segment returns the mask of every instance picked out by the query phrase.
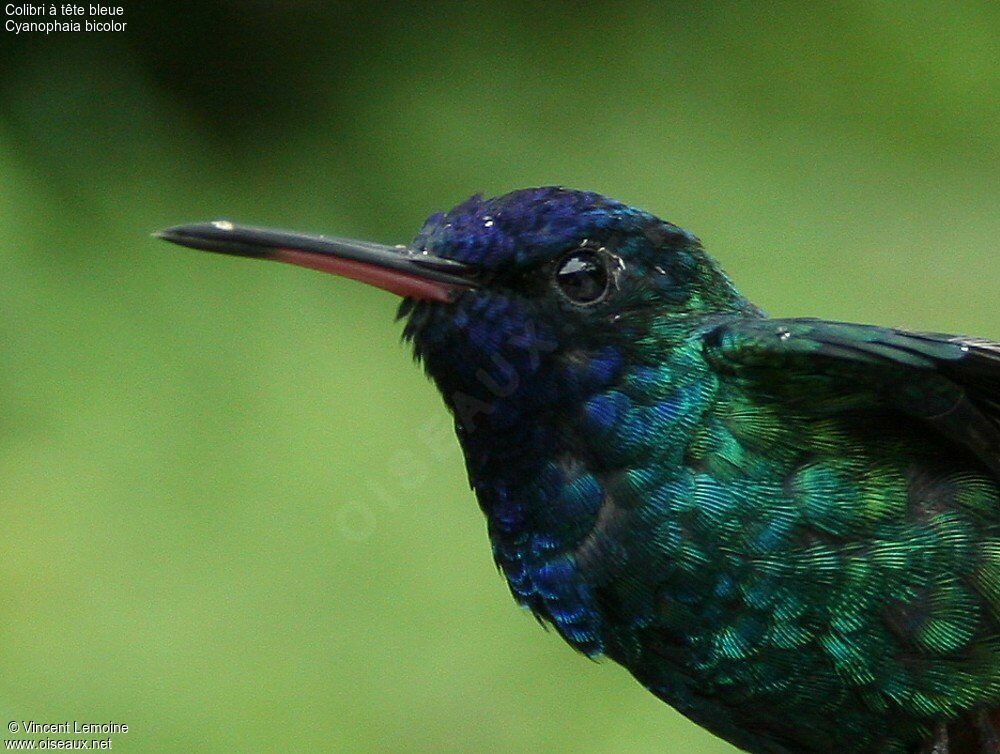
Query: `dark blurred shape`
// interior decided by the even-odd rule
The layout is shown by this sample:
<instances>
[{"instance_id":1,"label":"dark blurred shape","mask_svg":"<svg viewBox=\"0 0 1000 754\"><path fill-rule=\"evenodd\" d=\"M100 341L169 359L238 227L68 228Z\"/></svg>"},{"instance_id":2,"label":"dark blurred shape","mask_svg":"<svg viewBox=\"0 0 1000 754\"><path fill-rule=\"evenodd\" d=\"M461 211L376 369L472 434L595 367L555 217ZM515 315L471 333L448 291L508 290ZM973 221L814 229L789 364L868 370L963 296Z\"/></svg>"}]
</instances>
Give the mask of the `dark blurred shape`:
<instances>
[{"instance_id":1,"label":"dark blurred shape","mask_svg":"<svg viewBox=\"0 0 1000 754\"><path fill-rule=\"evenodd\" d=\"M123 3L128 30L119 34L7 34L0 50L0 96L6 105L0 119L17 137L38 129L33 109L44 104L43 99L59 97L61 77L89 72L99 77L102 68L113 71L121 65L162 92L186 112L211 138L247 146L260 137L313 120L338 88L338 79L350 70L354 46L365 41L359 28L372 13L347 3L183 2ZM115 102L104 102L106 108L114 110ZM100 90L89 93L100 101Z\"/></svg>"}]
</instances>

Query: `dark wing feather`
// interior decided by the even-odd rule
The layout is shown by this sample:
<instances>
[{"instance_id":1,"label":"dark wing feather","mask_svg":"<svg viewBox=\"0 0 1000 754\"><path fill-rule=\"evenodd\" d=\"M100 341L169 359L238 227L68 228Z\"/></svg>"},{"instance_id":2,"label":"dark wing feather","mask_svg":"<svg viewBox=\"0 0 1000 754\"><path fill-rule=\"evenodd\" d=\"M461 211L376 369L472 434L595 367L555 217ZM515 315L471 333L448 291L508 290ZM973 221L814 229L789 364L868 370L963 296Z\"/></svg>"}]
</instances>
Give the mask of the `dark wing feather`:
<instances>
[{"instance_id":1,"label":"dark wing feather","mask_svg":"<svg viewBox=\"0 0 1000 754\"><path fill-rule=\"evenodd\" d=\"M841 411L886 411L917 419L971 454L1000 482L1000 344L985 340L942 334L907 332L888 328L806 319L742 319L728 319L706 333L703 340L706 357L722 374L762 395L770 395L805 412L834 413ZM935 735L920 748L920 754L1000 754L1000 710L975 709L959 719L937 727Z\"/></svg>"},{"instance_id":2,"label":"dark wing feather","mask_svg":"<svg viewBox=\"0 0 1000 754\"><path fill-rule=\"evenodd\" d=\"M889 409L919 419L976 455L1000 480L1000 344L986 340L933 333L917 333L872 326L808 319L762 319L741 318L724 321L704 336L705 354L714 367L738 380L754 383L755 388L821 411L839 407L856 409L877 408Z\"/></svg>"}]
</instances>

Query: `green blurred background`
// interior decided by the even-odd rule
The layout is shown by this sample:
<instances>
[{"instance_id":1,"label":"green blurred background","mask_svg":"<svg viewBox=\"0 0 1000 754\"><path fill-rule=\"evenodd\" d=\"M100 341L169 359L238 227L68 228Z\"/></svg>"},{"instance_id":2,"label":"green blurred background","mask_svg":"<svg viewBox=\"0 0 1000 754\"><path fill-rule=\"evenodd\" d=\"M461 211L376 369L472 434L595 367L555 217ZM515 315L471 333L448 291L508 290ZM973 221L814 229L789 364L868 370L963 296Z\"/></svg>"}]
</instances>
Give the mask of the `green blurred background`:
<instances>
[{"instance_id":1,"label":"green blurred background","mask_svg":"<svg viewBox=\"0 0 1000 754\"><path fill-rule=\"evenodd\" d=\"M426 215L478 192L554 183L597 190L651 210L698 234L749 296L774 314L819 316L1000 337L997 280L1000 14L996 3L604 3L597 7L507 3L449 5L192 1L126 4L124 34L0 35L0 570L0 720L116 720L131 729L112 738L119 751L733 751L645 693L616 665L587 663L515 607L497 573L444 408L400 344L391 295L307 271L190 253L150 239L154 228L216 217L395 242L408 240Z\"/></svg>"}]
</instances>

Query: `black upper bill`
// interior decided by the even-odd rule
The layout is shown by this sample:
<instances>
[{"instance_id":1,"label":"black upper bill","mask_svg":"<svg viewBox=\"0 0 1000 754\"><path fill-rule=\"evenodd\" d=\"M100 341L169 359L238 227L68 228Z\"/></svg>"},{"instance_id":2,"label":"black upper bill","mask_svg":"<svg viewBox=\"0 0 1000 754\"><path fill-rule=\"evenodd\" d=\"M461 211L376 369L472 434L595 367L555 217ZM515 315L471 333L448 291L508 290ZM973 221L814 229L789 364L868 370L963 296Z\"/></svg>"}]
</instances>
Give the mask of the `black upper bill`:
<instances>
[{"instance_id":1,"label":"black upper bill","mask_svg":"<svg viewBox=\"0 0 1000 754\"><path fill-rule=\"evenodd\" d=\"M475 269L463 263L400 247L332 237L311 235L255 227L236 225L226 220L172 227L158 232L156 236L176 244L205 251L264 259L277 258L280 252L288 250L352 261L423 278L430 281L465 287L475 287Z\"/></svg>"}]
</instances>

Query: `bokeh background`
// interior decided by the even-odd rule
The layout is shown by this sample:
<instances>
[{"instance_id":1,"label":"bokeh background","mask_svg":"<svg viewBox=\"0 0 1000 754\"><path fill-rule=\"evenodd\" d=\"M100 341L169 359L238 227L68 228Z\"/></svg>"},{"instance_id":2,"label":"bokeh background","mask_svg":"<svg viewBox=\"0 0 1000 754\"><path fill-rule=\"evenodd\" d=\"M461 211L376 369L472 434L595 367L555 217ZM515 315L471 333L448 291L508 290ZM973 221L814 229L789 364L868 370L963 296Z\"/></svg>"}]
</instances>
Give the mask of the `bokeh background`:
<instances>
[{"instance_id":1,"label":"bokeh background","mask_svg":"<svg viewBox=\"0 0 1000 754\"><path fill-rule=\"evenodd\" d=\"M996 3L955 2L486 4L125 0L123 34L0 35L0 720L113 720L130 725L113 743L120 751L421 751L727 752L731 749L655 700L613 664L585 662L513 605L491 561L482 518L466 485L460 453L439 400L399 342L391 295L307 271L187 252L149 238L155 228L215 217L395 242L408 240L425 216L477 192L556 183L600 191L659 213L699 235L750 297L776 315L812 315L1000 337L997 282L1000 13Z\"/></svg>"}]
</instances>

